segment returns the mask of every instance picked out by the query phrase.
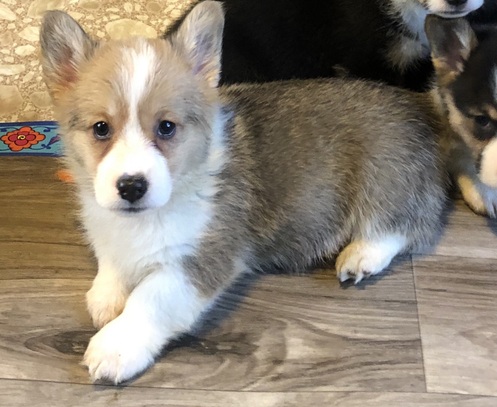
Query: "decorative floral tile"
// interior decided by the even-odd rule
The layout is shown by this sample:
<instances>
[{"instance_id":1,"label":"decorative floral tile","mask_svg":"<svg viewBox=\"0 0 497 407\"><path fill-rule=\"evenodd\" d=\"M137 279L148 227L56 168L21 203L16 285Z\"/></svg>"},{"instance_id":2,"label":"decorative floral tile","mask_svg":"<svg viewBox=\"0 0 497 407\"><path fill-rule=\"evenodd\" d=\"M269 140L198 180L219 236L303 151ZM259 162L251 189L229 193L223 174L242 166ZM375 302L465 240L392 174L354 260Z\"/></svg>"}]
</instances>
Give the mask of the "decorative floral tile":
<instances>
[{"instance_id":1,"label":"decorative floral tile","mask_svg":"<svg viewBox=\"0 0 497 407\"><path fill-rule=\"evenodd\" d=\"M7 123L0 123L0 156L30 155L57 156L62 155L62 146L56 122L29 122Z\"/></svg>"}]
</instances>

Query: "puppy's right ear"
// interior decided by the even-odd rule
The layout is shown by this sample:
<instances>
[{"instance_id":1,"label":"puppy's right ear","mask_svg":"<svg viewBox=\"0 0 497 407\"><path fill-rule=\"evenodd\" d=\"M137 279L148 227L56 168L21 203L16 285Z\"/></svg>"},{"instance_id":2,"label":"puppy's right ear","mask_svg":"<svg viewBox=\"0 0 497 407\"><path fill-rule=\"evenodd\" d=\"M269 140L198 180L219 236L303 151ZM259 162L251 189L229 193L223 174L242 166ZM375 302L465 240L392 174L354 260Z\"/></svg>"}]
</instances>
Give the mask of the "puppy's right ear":
<instances>
[{"instance_id":1,"label":"puppy's right ear","mask_svg":"<svg viewBox=\"0 0 497 407\"><path fill-rule=\"evenodd\" d=\"M47 86L55 102L59 98L60 94L72 86L77 79L81 63L89 58L96 47L96 43L90 39L77 22L67 14L61 11L48 11L44 16L41 27L40 34L41 51L43 72Z\"/></svg>"},{"instance_id":2,"label":"puppy's right ear","mask_svg":"<svg viewBox=\"0 0 497 407\"><path fill-rule=\"evenodd\" d=\"M425 23L425 30L431 49L431 54L438 81L442 85L447 85L455 80L456 77L463 71L465 63L469 57L472 51L478 44L476 36L469 23L464 18L454 19L449 19L443 18L433 15L427 15Z\"/></svg>"}]
</instances>

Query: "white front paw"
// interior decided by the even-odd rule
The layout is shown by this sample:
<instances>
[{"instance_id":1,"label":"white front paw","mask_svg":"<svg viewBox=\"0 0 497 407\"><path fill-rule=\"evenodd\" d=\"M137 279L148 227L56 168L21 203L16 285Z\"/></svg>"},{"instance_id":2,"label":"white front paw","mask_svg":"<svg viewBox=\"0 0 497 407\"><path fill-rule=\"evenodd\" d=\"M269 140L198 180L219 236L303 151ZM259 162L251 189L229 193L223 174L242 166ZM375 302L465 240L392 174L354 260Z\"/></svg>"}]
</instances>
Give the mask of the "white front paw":
<instances>
[{"instance_id":1,"label":"white front paw","mask_svg":"<svg viewBox=\"0 0 497 407\"><path fill-rule=\"evenodd\" d=\"M92 338L85 353L83 362L88 368L92 381L109 381L117 384L130 379L143 371L152 364L154 358L160 349L156 342L157 338L152 331L141 324L137 326L123 316L122 315L108 324Z\"/></svg>"},{"instance_id":2,"label":"white front paw","mask_svg":"<svg viewBox=\"0 0 497 407\"><path fill-rule=\"evenodd\" d=\"M121 313L124 307L126 299L126 293L116 284L106 284L99 282L98 277L93 284L92 288L86 293L87 308L94 325L98 330L111 321L118 317Z\"/></svg>"}]
</instances>

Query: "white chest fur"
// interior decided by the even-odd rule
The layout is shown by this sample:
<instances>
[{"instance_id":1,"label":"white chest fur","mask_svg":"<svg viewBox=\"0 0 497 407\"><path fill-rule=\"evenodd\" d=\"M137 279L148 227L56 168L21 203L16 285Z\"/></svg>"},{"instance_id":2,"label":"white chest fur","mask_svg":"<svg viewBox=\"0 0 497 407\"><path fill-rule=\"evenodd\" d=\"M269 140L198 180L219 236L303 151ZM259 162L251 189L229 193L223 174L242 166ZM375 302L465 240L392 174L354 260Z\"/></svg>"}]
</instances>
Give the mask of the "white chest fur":
<instances>
[{"instance_id":1,"label":"white chest fur","mask_svg":"<svg viewBox=\"0 0 497 407\"><path fill-rule=\"evenodd\" d=\"M430 52L427 38L424 29L425 19L428 13L418 2L410 0L393 1L390 11L392 15L401 18L404 25L410 33L410 35L403 34L392 44L387 56L388 60L395 66L403 70L418 59L428 57Z\"/></svg>"},{"instance_id":2,"label":"white chest fur","mask_svg":"<svg viewBox=\"0 0 497 407\"><path fill-rule=\"evenodd\" d=\"M213 216L214 209L213 198L219 188L217 174L222 170L227 159L224 142L224 124L226 119L223 114L219 114L214 121L211 144L206 161L197 168L182 176L181 180L173 183L173 191L167 204L159 208L136 214L124 215L102 207L97 204L94 194L88 187L83 187L80 196L82 203L82 216L89 240L99 261L102 259L111 264L130 282L139 281L145 274L158 266L165 265L175 267L182 257L193 253L209 223Z\"/></svg>"},{"instance_id":3,"label":"white chest fur","mask_svg":"<svg viewBox=\"0 0 497 407\"><path fill-rule=\"evenodd\" d=\"M146 274L158 266L165 265L174 266L183 256L193 253L205 228L212 216L212 205L209 200L201 197L191 190L172 197L166 206L159 209L137 214L123 215L100 207L91 195L83 196L83 221L90 241L99 260L104 259L112 264L129 282L138 281Z\"/></svg>"}]
</instances>

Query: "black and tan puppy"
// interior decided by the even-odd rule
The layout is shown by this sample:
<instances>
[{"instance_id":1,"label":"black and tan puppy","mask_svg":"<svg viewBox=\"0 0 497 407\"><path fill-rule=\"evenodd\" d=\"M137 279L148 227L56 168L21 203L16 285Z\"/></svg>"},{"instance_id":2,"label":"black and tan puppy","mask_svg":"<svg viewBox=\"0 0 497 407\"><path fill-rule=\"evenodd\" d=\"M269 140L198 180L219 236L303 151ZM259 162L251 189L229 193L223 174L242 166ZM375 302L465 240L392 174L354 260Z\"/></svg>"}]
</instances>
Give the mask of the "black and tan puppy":
<instances>
[{"instance_id":1,"label":"black and tan puppy","mask_svg":"<svg viewBox=\"0 0 497 407\"><path fill-rule=\"evenodd\" d=\"M449 169L466 202L475 212L492 217L497 217L497 31L495 27L479 33L478 37L465 19L445 20L430 15L426 24L427 35L430 40L437 81L435 90L442 114L447 120L450 130L447 134L446 143Z\"/></svg>"}]
</instances>

